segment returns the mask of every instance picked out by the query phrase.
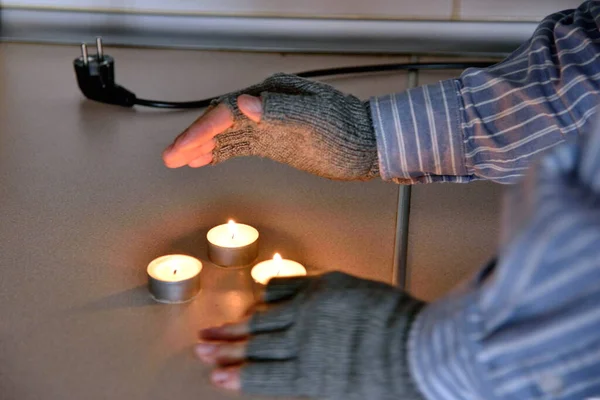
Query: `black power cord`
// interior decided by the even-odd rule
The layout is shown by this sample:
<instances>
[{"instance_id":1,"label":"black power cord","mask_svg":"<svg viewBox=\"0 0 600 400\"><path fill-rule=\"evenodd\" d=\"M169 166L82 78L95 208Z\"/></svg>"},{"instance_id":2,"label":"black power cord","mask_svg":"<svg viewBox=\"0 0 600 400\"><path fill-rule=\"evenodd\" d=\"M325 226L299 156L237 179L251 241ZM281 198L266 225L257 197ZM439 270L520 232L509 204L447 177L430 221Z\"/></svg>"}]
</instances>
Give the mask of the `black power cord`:
<instances>
[{"instance_id":1,"label":"black power cord","mask_svg":"<svg viewBox=\"0 0 600 400\"><path fill-rule=\"evenodd\" d=\"M97 38L96 42L97 52L96 56L89 56L85 44L81 45L82 55L73 61L79 87L86 97L95 101L127 107L132 107L136 105L150 107L168 109L190 109L207 107L216 97L197 101L175 102L141 99L115 82L114 59L110 56L104 54L101 38ZM495 63L489 62L430 62L426 63L400 63L345 67L321 69L296 73L300 77L310 78L319 77L404 70L432 70L478 68L485 68Z\"/></svg>"}]
</instances>

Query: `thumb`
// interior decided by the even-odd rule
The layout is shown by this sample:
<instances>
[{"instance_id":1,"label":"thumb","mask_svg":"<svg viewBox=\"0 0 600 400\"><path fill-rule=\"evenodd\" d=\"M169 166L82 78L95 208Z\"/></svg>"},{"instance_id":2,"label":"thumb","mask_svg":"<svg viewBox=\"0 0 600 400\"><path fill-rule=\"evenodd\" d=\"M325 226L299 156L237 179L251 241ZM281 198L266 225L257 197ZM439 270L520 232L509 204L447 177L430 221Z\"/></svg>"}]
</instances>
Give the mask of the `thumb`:
<instances>
[{"instance_id":1,"label":"thumb","mask_svg":"<svg viewBox=\"0 0 600 400\"><path fill-rule=\"evenodd\" d=\"M238 97L237 101L239 110L253 121L258 123L261 119L263 113L262 102L261 98L244 94Z\"/></svg>"}]
</instances>

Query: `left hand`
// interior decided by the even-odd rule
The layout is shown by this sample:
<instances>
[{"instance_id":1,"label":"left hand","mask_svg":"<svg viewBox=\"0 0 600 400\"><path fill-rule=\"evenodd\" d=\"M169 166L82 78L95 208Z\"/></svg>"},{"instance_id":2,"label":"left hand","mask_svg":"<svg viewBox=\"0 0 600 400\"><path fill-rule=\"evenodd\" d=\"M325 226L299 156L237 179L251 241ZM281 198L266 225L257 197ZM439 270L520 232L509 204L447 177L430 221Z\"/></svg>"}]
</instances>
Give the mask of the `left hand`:
<instances>
[{"instance_id":1,"label":"left hand","mask_svg":"<svg viewBox=\"0 0 600 400\"><path fill-rule=\"evenodd\" d=\"M207 364L216 366L211 375L211 381L217 386L229 390L239 392L241 388L241 384L240 373L241 365L246 359L246 352L248 340L250 334L249 321L250 317L246 317L239 321L223 325L219 327L210 328L200 331L199 337L203 342L196 345L194 350L199 359Z\"/></svg>"},{"instance_id":2,"label":"left hand","mask_svg":"<svg viewBox=\"0 0 600 400\"><path fill-rule=\"evenodd\" d=\"M329 85L288 74L275 74L258 84L215 100L209 110L176 139L162 154L167 167L176 168L186 165L197 167L219 163L235 157L256 156L270 159L322 177L338 180L369 180L379 176L379 165L375 132L371 116L369 103L341 92Z\"/></svg>"},{"instance_id":3,"label":"left hand","mask_svg":"<svg viewBox=\"0 0 600 400\"><path fill-rule=\"evenodd\" d=\"M415 317L424 304L412 298L402 291L383 283L361 279L339 272L332 272L320 276L280 278L273 278L267 286L263 303L250 315L237 322L200 331L200 339L204 342L196 345L195 351L200 360L217 367L211 374L211 381L221 388L253 394L284 396L326 397L332 399L391 399L395 398L422 399L409 377L406 350L408 333Z\"/></svg>"}]
</instances>

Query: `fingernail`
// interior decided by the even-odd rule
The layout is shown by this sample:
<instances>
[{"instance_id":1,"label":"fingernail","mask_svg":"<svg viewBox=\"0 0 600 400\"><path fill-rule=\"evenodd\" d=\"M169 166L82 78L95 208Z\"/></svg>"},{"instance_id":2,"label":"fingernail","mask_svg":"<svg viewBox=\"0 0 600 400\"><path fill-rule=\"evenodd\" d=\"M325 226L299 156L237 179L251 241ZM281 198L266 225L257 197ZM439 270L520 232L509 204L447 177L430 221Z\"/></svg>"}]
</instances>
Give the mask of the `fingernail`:
<instances>
[{"instance_id":1,"label":"fingernail","mask_svg":"<svg viewBox=\"0 0 600 400\"><path fill-rule=\"evenodd\" d=\"M247 109L251 112L259 114L262 113L262 104L261 100L255 97L247 97L246 100Z\"/></svg>"},{"instance_id":2,"label":"fingernail","mask_svg":"<svg viewBox=\"0 0 600 400\"><path fill-rule=\"evenodd\" d=\"M238 390L239 388L239 384L233 379L228 379L224 381L220 383L219 382L220 387L230 390Z\"/></svg>"},{"instance_id":3,"label":"fingernail","mask_svg":"<svg viewBox=\"0 0 600 400\"><path fill-rule=\"evenodd\" d=\"M213 382L219 384L223 386L230 377L231 376L229 372L221 370L217 370L212 373L212 378Z\"/></svg>"},{"instance_id":4,"label":"fingernail","mask_svg":"<svg viewBox=\"0 0 600 400\"><path fill-rule=\"evenodd\" d=\"M240 106L240 110L252 119L260 120L262 113L262 99L247 95L243 95L238 98L238 105Z\"/></svg>"},{"instance_id":5,"label":"fingernail","mask_svg":"<svg viewBox=\"0 0 600 400\"><path fill-rule=\"evenodd\" d=\"M196 345L195 349L197 354L201 356L205 356L213 354L216 351L217 347L213 344L201 343Z\"/></svg>"}]
</instances>

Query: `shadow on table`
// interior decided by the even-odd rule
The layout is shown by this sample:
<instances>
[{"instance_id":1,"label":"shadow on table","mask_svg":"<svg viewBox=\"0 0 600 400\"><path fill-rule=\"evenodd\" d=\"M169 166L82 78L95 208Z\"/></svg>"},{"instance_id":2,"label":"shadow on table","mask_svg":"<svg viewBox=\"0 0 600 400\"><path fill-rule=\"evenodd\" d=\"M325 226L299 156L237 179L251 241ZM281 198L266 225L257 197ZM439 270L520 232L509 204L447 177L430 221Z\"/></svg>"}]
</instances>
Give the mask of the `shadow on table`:
<instances>
[{"instance_id":1,"label":"shadow on table","mask_svg":"<svg viewBox=\"0 0 600 400\"><path fill-rule=\"evenodd\" d=\"M85 313L88 312L94 312L118 309L133 308L160 305L152 299L149 293L146 285L141 285L136 287L112 294L99 299L95 300L73 310L71 310Z\"/></svg>"}]
</instances>

